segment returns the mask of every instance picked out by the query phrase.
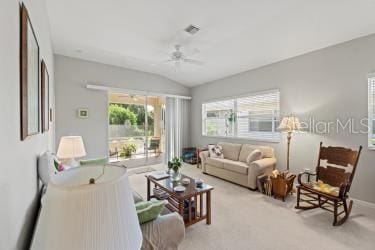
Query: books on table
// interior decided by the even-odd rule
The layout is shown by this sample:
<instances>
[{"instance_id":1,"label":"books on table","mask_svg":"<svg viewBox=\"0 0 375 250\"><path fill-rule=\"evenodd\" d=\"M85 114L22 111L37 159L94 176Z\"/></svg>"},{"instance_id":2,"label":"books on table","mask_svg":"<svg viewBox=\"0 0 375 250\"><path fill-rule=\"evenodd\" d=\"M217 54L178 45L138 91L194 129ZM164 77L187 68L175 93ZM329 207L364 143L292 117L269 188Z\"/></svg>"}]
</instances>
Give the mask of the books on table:
<instances>
[{"instance_id":1,"label":"books on table","mask_svg":"<svg viewBox=\"0 0 375 250\"><path fill-rule=\"evenodd\" d=\"M153 179L160 180L166 178L170 177L169 176L169 174L168 174L164 171L153 171L155 172L151 172L148 176L152 177Z\"/></svg>"}]
</instances>

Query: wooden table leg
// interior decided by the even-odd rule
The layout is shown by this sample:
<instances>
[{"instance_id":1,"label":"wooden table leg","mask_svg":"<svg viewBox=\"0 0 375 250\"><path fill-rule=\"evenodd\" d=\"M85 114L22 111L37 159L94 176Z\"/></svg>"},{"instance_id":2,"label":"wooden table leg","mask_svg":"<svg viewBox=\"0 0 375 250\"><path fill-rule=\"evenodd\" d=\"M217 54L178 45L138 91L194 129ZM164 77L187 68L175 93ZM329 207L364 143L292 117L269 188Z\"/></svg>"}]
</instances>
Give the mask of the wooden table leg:
<instances>
[{"instance_id":1,"label":"wooden table leg","mask_svg":"<svg viewBox=\"0 0 375 250\"><path fill-rule=\"evenodd\" d=\"M184 200L178 200L179 212L179 213L182 217L183 219L184 215Z\"/></svg>"},{"instance_id":2,"label":"wooden table leg","mask_svg":"<svg viewBox=\"0 0 375 250\"><path fill-rule=\"evenodd\" d=\"M207 215L206 220L206 224L209 225L211 224L211 191L208 191L206 194L206 217Z\"/></svg>"},{"instance_id":3,"label":"wooden table leg","mask_svg":"<svg viewBox=\"0 0 375 250\"><path fill-rule=\"evenodd\" d=\"M198 206L197 196L196 194L194 198L195 205L194 218L194 222L197 218L197 214Z\"/></svg>"},{"instance_id":4,"label":"wooden table leg","mask_svg":"<svg viewBox=\"0 0 375 250\"><path fill-rule=\"evenodd\" d=\"M150 185L150 181L147 177L147 201L151 200L150 199L150 187L151 189Z\"/></svg>"},{"instance_id":5,"label":"wooden table leg","mask_svg":"<svg viewBox=\"0 0 375 250\"><path fill-rule=\"evenodd\" d=\"M202 217L204 213L203 208L203 194L199 194L199 200L200 198L199 207L199 211L200 217Z\"/></svg>"},{"instance_id":6,"label":"wooden table leg","mask_svg":"<svg viewBox=\"0 0 375 250\"><path fill-rule=\"evenodd\" d=\"M188 215L188 221L190 224L192 217L192 198L189 198L189 202Z\"/></svg>"}]
</instances>

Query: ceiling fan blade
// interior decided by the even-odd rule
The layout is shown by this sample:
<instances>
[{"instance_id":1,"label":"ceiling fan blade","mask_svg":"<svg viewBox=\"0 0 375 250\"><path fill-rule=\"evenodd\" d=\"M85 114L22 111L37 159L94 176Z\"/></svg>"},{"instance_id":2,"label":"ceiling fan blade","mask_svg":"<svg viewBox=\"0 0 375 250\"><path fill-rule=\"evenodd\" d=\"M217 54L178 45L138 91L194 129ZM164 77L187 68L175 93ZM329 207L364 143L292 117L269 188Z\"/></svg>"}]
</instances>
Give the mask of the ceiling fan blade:
<instances>
[{"instance_id":1,"label":"ceiling fan blade","mask_svg":"<svg viewBox=\"0 0 375 250\"><path fill-rule=\"evenodd\" d=\"M203 61L201 61L193 59L186 58L182 60L184 60L184 62L197 65L201 66L205 64Z\"/></svg>"},{"instance_id":2,"label":"ceiling fan blade","mask_svg":"<svg viewBox=\"0 0 375 250\"><path fill-rule=\"evenodd\" d=\"M175 60L169 59L167 60L166 60L159 62L151 64L151 66L157 66L163 64L170 63L168 62L172 62Z\"/></svg>"}]
</instances>

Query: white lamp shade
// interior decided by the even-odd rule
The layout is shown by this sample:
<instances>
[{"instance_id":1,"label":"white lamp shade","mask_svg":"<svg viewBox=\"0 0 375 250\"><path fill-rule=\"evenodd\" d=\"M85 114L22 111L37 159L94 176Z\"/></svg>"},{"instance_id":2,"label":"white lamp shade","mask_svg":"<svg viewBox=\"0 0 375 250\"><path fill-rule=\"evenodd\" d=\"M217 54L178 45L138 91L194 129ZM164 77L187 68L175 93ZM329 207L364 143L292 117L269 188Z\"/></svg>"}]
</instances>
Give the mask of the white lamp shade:
<instances>
[{"instance_id":1,"label":"white lamp shade","mask_svg":"<svg viewBox=\"0 0 375 250\"><path fill-rule=\"evenodd\" d=\"M101 175L103 167L89 167L79 167L66 170L54 176L49 183L46 193L42 200L42 206L34 236L31 249L46 250L54 249L55 250L85 250L106 249L110 250L125 249L140 249L142 242L142 235L127 174L125 168L116 166L109 166L105 167L104 175L97 180L95 184L87 184L90 178L95 178Z\"/></svg>"},{"instance_id":2,"label":"white lamp shade","mask_svg":"<svg viewBox=\"0 0 375 250\"><path fill-rule=\"evenodd\" d=\"M58 158L63 159L72 159L86 156L86 152L82 137L80 136L65 136L60 139L60 141L57 154Z\"/></svg>"},{"instance_id":3,"label":"white lamp shade","mask_svg":"<svg viewBox=\"0 0 375 250\"><path fill-rule=\"evenodd\" d=\"M298 118L294 116L287 116L283 118L278 128L279 130L289 132L297 131L301 130L301 125Z\"/></svg>"}]
</instances>

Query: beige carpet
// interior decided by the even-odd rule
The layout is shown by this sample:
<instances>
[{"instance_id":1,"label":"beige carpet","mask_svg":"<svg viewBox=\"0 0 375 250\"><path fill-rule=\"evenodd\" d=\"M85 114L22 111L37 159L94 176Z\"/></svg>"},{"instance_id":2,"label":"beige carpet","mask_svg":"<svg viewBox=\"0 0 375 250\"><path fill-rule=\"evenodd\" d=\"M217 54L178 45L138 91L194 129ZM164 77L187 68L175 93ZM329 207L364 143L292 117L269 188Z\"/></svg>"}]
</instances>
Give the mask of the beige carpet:
<instances>
[{"instance_id":1,"label":"beige carpet","mask_svg":"<svg viewBox=\"0 0 375 250\"><path fill-rule=\"evenodd\" d=\"M212 224L208 226L203 221L186 229L186 238L179 249L221 250L232 249L238 250L243 249L273 249L311 249L315 250L352 249L375 249L375 209L367 207L354 203L351 216L345 224L339 227L332 227L332 215L324 210L299 211L295 210L295 196L291 197L285 202L279 201L261 194L211 176L204 175L194 166L185 164L182 171L189 176L203 179L215 188L212 194ZM146 195L146 181L143 173L129 177L133 186L144 198ZM163 165L153 165L154 169L163 169Z\"/></svg>"}]
</instances>

